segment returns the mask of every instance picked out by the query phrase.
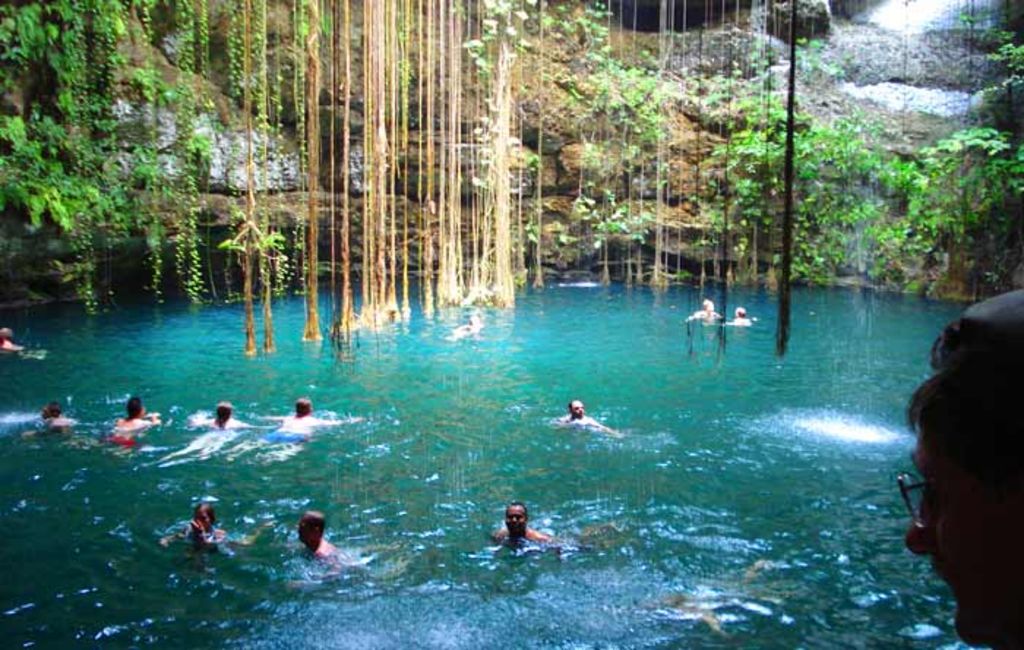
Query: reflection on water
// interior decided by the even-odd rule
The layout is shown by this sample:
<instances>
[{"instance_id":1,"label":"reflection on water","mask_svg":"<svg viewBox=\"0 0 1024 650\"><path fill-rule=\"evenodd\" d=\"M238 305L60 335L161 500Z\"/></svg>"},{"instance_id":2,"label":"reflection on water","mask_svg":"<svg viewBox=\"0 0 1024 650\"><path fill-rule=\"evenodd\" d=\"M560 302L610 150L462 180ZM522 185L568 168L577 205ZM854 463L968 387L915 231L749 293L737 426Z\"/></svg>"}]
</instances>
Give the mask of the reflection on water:
<instances>
[{"instance_id":1,"label":"reflection on water","mask_svg":"<svg viewBox=\"0 0 1024 650\"><path fill-rule=\"evenodd\" d=\"M951 642L949 595L901 546L903 511L891 477L905 467L911 439L902 426L906 397L925 374L927 345L958 308L908 297L837 291L795 291L793 348L785 360L774 357L774 303L771 295L731 289L724 310L741 304L761 319L750 329L728 331L724 354L716 327L687 328L684 321L704 297L693 291L589 287L587 291L551 290L524 295L515 312L488 311L480 338L453 342L444 339L467 313L456 309L375 334L361 333L342 363L328 346L302 344L302 300L276 304L279 354L248 359L240 352L239 306L194 310L179 306L128 308L67 328L81 318L76 308L59 306L20 313L12 326L52 352L44 362L0 358L0 523L6 534L0 549L0 627L11 644L173 646L198 635L204 645L246 647L474 648L507 643L512 629L527 647L754 647L885 646L936 628L935 643ZM228 553L190 553L186 543L163 549L157 540L180 527L198 501L216 501L218 523L232 539L259 538ZM532 525L557 536L564 552L496 553L489 539L512 498L528 503ZM316 431L307 443L268 443L265 415L286 413L300 396L311 396L317 414L346 414L366 420ZM325 512L328 539L363 564L332 574L307 556L296 538L296 521L309 508ZM132 393L165 415L165 425L148 430L138 451L101 442ZM190 427L188 415L229 398L240 420L264 427L219 433ZM55 395L79 423L73 435L17 435L34 426L37 409ZM626 434L621 438L550 425L574 397L586 401L588 415ZM127 342L136 360L123 362Z\"/></svg>"}]
</instances>

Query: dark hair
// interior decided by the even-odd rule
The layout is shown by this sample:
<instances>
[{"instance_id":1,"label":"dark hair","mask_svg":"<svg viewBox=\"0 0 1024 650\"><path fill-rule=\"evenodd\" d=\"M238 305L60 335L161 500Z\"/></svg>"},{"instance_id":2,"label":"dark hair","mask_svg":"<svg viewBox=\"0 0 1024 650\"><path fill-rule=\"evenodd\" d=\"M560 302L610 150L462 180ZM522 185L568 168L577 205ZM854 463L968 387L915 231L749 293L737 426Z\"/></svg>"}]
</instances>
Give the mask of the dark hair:
<instances>
[{"instance_id":1,"label":"dark hair","mask_svg":"<svg viewBox=\"0 0 1024 650\"><path fill-rule=\"evenodd\" d=\"M519 501L511 501L506 507L506 514L509 508L517 507L522 508L524 514L528 519L528 511L526 506L523 502Z\"/></svg>"},{"instance_id":2,"label":"dark hair","mask_svg":"<svg viewBox=\"0 0 1024 650\"><path fill-rule=\"evenodd\" d=\"M55 401L50 401L42 410L42 416L44 419L60 417L62 412L60 404Z\"/></svg>"},{"instance_id":3,"label":"dark hair","mask_svg":"<svg viewBox=\"0 0 1024 650\"><path fill-rule=\"evenodd\" d=\"M135 418L141 415L143 406L141 398L137 396L133 396L127 401L126 410L129 418Z\"/></svg>"},{"instance_id":4,"label":"dark hair","mask_svg":"<svg viewBox=\"0 0 1024 650\"><path fill-rule=\"evenodd\" d=\"M1020 373L1024 359L990 351L961 354L947 361L939 371L919 386L911 398L908 410L908 419L921 440L982 482L998 490L1015 478L1024 475L1024 419L1020 410L1021 390Z\"/></svg>"},{"instance_id":5,"label":"dark hair","mask_svg":"<svg viewBox=\"0 0 1024 650\"><path fill-rule=\"evenodd\" d=\"M222 426L231 418L233 411L233 407L231 403L226 401L222 401L217 404L216 411L216 423Z\"/></svg>"},{"instance_id":6,"label":"dark hair","mask_svg":"<svg viewBox=\"0 0 1024 650\"><path fill-rule=\"evenodd\" d=\"M312 401L308 398L299 398L295 404L295 411L297 416L305 416L312 413Z\"/></svg>"},{"instance_id":7,"label":"dark hair","mask_svg":"<svg viewBox=\"0 0 1024 650\"><path fill-rule=\"evenodd\" d=\"M955 357L982 351L997 351L1001 354L1011 354L1024 357L1024 289L1002 294L969 307L960 318L946 326L932 346L931 361L933 367L939 369L953 361Z\"/></svg>"},{"instance_id":8,"label":"dark hair","mask_svg":"<svg viewBox=\"0 0 1024 650\"><path fill-rule=\"evenodd\" d=\"M908 407L908 420L922 441L983 483L998 491L1024 476L1024 418L1018 404L1022 397L1020 372L1024 364L1024 291L1015 291L984 301L966 310L963 317L947 326L932 345L931 362L937 372L916 389Z\"/></svg>"},{"instance_id":9,"label":"dark hair","mask_svg":"<svg viewBox=\"0 0 1024 650\"><path fill-rule=\"evenodd\" d=\"M300 531L311 528L317 531L322 535L325 529L325 517L323 513L319 511L307 511L302 515L298 524L298 527Z\"/></svg>"},{"instance_id":10,"label":"dark hair","mask_svg":"<svg viewBox=\"0 0 1024 650\"><path fill-rule=\"evenodd\" d=\"M216 518L213 506L208 503L204 502L197 505L194 509L193 517L195 518L201 515L205 515L211 523L215 523Z\"/></svg>"}]
</instances>

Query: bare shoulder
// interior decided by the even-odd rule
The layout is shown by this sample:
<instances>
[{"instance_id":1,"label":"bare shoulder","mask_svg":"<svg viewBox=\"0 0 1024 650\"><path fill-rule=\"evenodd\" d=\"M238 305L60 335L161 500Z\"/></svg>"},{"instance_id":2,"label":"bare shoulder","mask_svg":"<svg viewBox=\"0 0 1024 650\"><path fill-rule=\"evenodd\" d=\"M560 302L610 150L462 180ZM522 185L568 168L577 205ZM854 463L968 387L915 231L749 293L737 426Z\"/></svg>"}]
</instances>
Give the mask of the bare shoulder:
<instances>
[{"instance_id":1,"label":"bare shoulder","mask_svg":"<svg viewBox=\"0 0 1024 650\"><path fill-rule=\"evenodd\" d=\"M549 542L553 539L551 536L536 530L532 529L528 529L526 537L528 540L538 542Z\"/></svg>"}]
</instances>

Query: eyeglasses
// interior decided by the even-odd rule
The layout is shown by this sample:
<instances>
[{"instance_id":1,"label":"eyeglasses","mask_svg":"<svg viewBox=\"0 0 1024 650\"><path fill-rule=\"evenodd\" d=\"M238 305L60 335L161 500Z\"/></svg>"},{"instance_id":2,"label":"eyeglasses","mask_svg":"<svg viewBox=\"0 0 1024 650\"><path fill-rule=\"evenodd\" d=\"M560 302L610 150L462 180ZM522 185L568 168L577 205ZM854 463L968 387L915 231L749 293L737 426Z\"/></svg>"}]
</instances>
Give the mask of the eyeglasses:
<instances>
[{"instance_id":1,"label":"eyeglasses","mask_svg":"<svg viewBox=\"0 0 1024 650\"><path fill-rule=\"evenodd\" d=\"M924 511L924 506L930 499L930 482L908 473L902 473L897 476L897 481L902 498L914 525L922 528L926 526L927 522Z\"/></svg>"}]
</instances>

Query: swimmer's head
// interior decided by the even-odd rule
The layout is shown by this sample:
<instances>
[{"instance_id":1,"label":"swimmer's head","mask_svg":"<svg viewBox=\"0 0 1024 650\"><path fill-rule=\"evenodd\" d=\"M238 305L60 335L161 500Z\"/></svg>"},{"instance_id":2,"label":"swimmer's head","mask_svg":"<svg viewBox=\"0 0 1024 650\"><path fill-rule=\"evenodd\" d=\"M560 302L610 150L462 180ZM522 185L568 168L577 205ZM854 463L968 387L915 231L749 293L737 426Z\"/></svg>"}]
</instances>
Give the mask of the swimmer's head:
<instances>
[{"instance_id":1,"label":"swimmer's head","mask_svg":"<svg viewBox=\"0 0 1024 650\"><path fill-rule=\"evenodd\" d=\"M13 339L13 331L9 328L5 327L0 329L0 341Z\"/></svg>"},{"instance_id":2,"label":"swimmer's head","mask_svg":"<svg viewBox=\"0 0 1024 650\"><path fill-rule=\"evenodd\" d=\"M233 407L231 403L226 401L222 401L217 404L216 411L216 418L215 423L219 426L223 426L231 419L233 412Z\"/></svg>"},{"instance_id":3,"label":"swimmer's head","mask_svg":"<svg viewBox=\"0 0 1024 650\"><path fill-rule=\"evenodd\" d=\"M325 526L325 518L323 513L318 511L307 511L302 516L298 524L298 535L301 542L310 550L315 552L319 546L324 534Z\"/></svg>"},{"instance_id":4,"label":"swimmer's head","mask_svg":"<svg viewBox=\"0 0 1024 650\"><path fill-rule=\"evenodd\" d=\"M141 398L137 396L132 396L127 402L126 407L126 411L129 419L141 418L144 413L144 409Z\"/></svg>"},{"instance_id":5,"label":"swimmer's head","mask_svg":"<svg viewBox=\"0 0 1024 650\"><path fill-rule=\"evenodd\" d=\"M568 405L569 418L573 420L578 420L583 418L585 414L585 410L583 402L580 400L573 400Z\"/></svg>"},{"instance_id":6,"label":"swimmer's head","mask_svg":"<svg viewBox=\"0 0 1024 650\"><path fill-rule=\"evenodd\" d=\"M714 311L714 303L709 299L704 299L702 303L702 310L710 312Z\"/></svg>"},{"instance_id":7,"label":"swimmer's head","mask_svg":"<svg viewBox=\"0 0 1024 650\"><path fill-rule=\"evenodd\" d=\"M297 417L303 417L311 415L313 410L312 403L309 398L299 398L295 404L295 413Z\"/></svg>"},{"instance_id":8,"label":"swimmer's head","mask_svg":"<svg viewBox=\"0 0 1024 650\"><path fill-rule=\"evenodd\" d=\"M216 522L216 518L214 510L211 504L203 502L199 504L195 507L191 526L193 530L198 533L208 534L212 533Z\"/></svg>"},{"instance_id":9,"label":"swimmer's head","mask_svg":"<svg viewBox=\"0 0 1024 650\"><path fill-rule=\"evenodd\" d=\"M42 419L51 419L60 417L62 413L61 405L56 401L52 401L42 408Z\"/></svg>"},{"instance_id":10,"label":"swimmer's head","mask_svg":"<svg viewBox=\"0 0 1024 650\"><path fill-rule=\"evenodd\" d=\"M739 319L740 318L746 318L747 316L746 310L742 307L737 307L735 311L735 317Z\"/></svg>"},{"instance_id":11,"label":"swimmer's head","mask_svg":"<svg viewBox=\"0 0 1024 650\"><path fill-rule=\"evenodd\" d=\"M482 326L482 320L480 316L476 314L474 314L469 317L469 322L471 326L477 327Z\"/></svg>"},{"instance_id":12,"label":"swimmer's head","mask_svg":"<svg viewBox=\"0 0 1024 650\"><path fill-rule=\"evenodd\" d=\"M505 517L505 526L511 539L526 537L528 516L526 505L518 501L513 501L506 506Z\"/></svg>"}]
</instances>

